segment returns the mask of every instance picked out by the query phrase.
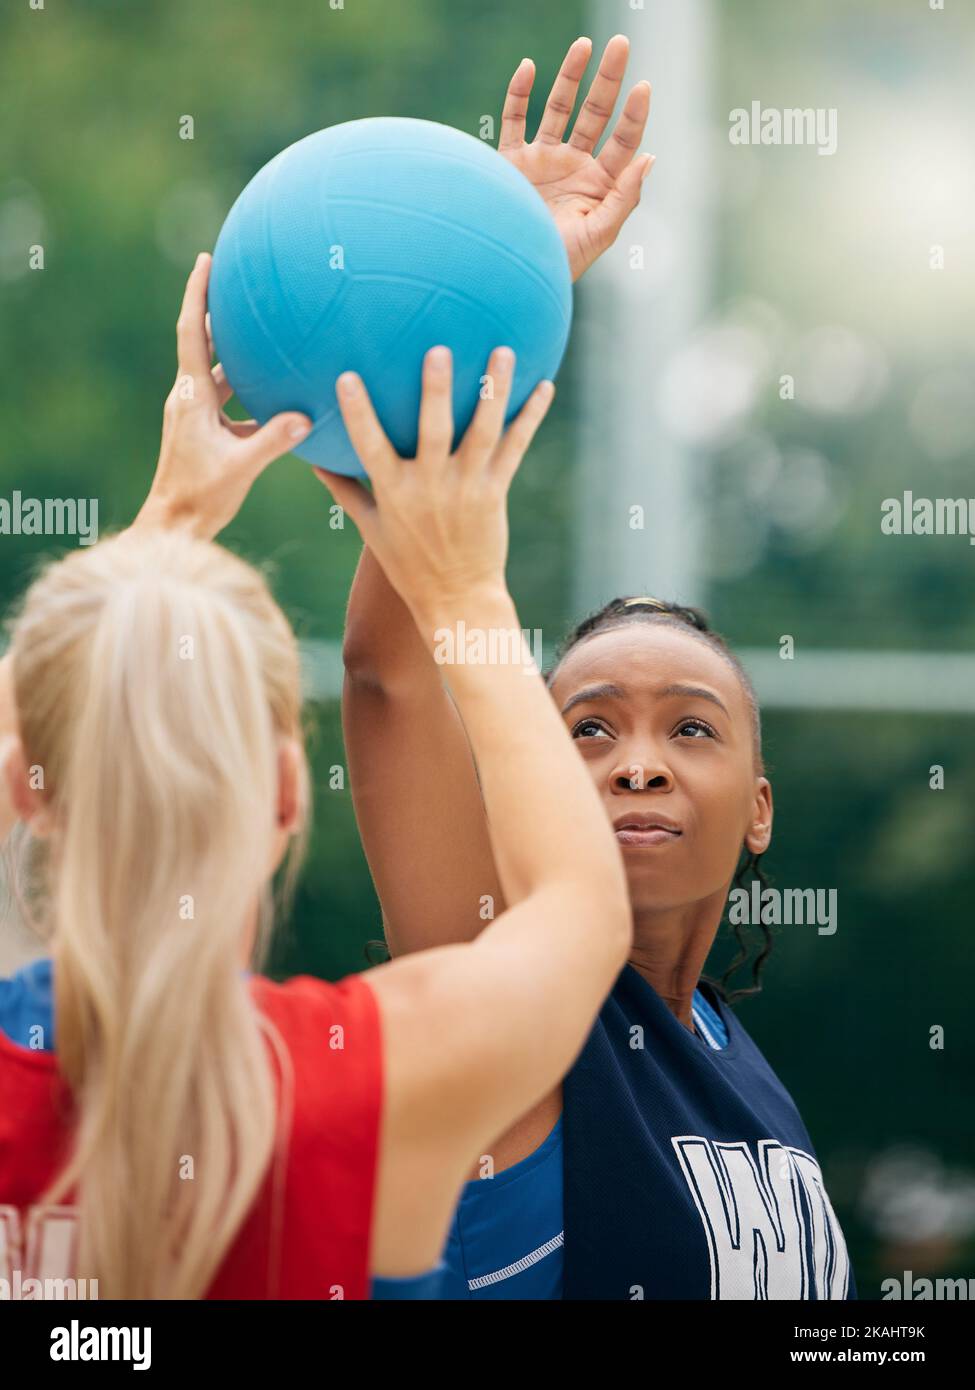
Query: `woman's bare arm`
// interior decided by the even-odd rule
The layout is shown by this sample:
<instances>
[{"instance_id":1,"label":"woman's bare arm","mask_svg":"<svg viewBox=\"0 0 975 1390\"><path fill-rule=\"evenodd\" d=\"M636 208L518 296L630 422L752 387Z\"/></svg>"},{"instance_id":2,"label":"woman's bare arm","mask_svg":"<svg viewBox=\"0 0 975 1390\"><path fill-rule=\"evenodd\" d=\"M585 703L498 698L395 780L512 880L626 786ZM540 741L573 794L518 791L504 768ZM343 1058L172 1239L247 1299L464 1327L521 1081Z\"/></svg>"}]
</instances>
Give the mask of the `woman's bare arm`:
<instances>
[{"instance_id":1,"label":"woman's bare arm","mask_svg":"<svg viewBox=\"0 0 975 1390\"><path fill-rule=\"evenodd\" d=\"M382 908L387 942L394 956L447 943L469 941L505 907L494 861L482 796L466 731L438 667L420 636L407 606L389 583L371 550L362 552L349 600L344 646L343 726L352 793L360 835Z\"/></svg>"},{"instance_id":2,"label":"woman's bare arm","mask_svg":"<svg viewBox=\"0 0 975 1390\"><path fill-rule=\"evenodd\" d=\"M497 388L493 399L481 401L463 441L454 455L449 354L442 350L427 355L416 460L398 460L357 377L339 378L339 400L350 437L374 485L373 494L347 478L320 475L352 517L403 600L431 660L447 630L494 635L506 657L451 664L444 669L480 770L492 854L509 909L470 943L414 953L370 974L382 1016L385 1088L372 1261L376 1274L414 1274L438 1258L465 1173L479 1150L551 1090L574 1059L626 956L632 930L622 862L596 790L521 639L519 619L504 583L507 531L505 502L510 481L547 406L552 387L538 389L507 432L501 433L514 366L511 352L496 351L489 366Z\"/></svg>"}]
</instances>

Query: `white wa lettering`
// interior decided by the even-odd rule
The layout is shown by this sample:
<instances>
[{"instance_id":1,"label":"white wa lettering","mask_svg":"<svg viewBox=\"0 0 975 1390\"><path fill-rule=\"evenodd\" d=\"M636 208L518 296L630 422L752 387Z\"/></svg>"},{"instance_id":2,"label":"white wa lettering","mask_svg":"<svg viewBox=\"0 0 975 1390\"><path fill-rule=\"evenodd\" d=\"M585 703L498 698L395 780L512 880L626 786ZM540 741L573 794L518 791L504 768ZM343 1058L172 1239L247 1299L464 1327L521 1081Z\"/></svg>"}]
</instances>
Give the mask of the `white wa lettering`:
<instances>
[{"instance_id":1,"label":"white wa lettering","mask_svg":"<svg viewBox=\"0 0 975 1390\"><path fill-rule=\"evenodd\" d=\"M0 1209L0 1279L12 1281L15 1269L22 1268L28 1278L66 1280L74 1275L74 1258L77 1239L77 1209L70 1206L36 1206L29 1209L25 1234L18 1209L4 1204Z\"/></svg>"},{"instance_id":2,"label":"white wa lettering","mask_svg":"<svg viewBox=\"0 0 975 1390\"><path fill-rule=\"evenodd\" d=\"M783 1149L774 1141L759 1142L760 1169L745 1142L719 1143L697 1136L681 1136L672 1140L705 1228L711 1259L711 1299L805 1299L808 1295L803 1248L802 1222L795 1175Z\"/></svg>"},{"instance_id":3,"label":"white wa lettering","mask_svg":"<svg viewBox=\"0 0 975 1390\"><path fill-rule=\"evenodd\" d=\"M720 1143L700 1136L681 1136L671 1139L705 1229L711 1264L711 1299L759 1300L810 1299L807 1269L811 1265L818 1299L844 1299L847 1287L849 1264L844 1238L826 1194L819 1166L810 1155L770 1139L758 1141L758 1163L745 1141ZM808 1250L799 1194L810 1212L812 1249Z\"/></svg>"},{"instance_id":4,"label":"white wa lettering","mask_svg":"<svg viewBox=\"0 0 975 1390\"><path fill-rule=\"evenodd\" d=\"M790 1151L802 1181L811 1217L813 1274L820 1299L845 1299L849 1278L849 1258L843 1234L828 1197L819 1166L810 1155L795 1149Z\"/></svg>"}]
</instances>

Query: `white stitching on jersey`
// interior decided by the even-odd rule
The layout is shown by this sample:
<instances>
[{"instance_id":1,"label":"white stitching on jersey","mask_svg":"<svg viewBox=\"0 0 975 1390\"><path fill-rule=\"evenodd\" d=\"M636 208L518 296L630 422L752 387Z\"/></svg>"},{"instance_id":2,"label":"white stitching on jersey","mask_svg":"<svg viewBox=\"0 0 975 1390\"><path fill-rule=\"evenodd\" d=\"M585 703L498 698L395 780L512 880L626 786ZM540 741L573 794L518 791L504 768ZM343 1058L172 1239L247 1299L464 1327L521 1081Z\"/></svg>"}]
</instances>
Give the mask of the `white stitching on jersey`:
<instances>
[{"instance_id":1,"label":"white stitching on jersey","mask_svg":"<svg viewBox=\"0 0 975 1390\"><path fill-rule=\"evenodd\" d=\"M564 1244L564 1231L560 1231L558 1235L519 1260L497 1271L468 1280L468 1288L472 1291L498 1283L524 1271Z\"/></svg>"}]
</instances>

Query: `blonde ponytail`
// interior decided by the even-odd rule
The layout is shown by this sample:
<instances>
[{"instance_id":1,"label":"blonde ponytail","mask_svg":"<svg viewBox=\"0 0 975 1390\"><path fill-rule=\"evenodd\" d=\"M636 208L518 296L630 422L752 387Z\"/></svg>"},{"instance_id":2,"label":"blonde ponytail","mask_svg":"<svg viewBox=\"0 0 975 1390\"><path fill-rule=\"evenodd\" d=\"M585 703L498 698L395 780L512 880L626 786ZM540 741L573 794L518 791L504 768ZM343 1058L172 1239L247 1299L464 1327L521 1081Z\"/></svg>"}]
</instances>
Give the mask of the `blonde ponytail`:
<instances>
[{"instance_id":1,"label":"blonde ponytail","mask_svg":"<svg viewBox=\"0 0 975 1390\"><path fill-rule=\"evenodd\" d=\"M294 635L257 571L219 547L176 533L122 534L52 565L29 590L12 641L15 696L27 761L42 768L53 821L50 900L59 1067L76 1100L74 1143L67 1165L45 1200L73 1199L79 1213L78 1277L98 1278L101 1297L194 1297L204 1293L267 1174L276 1135L276 1090L263 1026L246 988L247 944L267 932L281 736L300 740L299 666ZM302 800L308 805L308 773L302 761Z\"/></svg>"}]
</instances>

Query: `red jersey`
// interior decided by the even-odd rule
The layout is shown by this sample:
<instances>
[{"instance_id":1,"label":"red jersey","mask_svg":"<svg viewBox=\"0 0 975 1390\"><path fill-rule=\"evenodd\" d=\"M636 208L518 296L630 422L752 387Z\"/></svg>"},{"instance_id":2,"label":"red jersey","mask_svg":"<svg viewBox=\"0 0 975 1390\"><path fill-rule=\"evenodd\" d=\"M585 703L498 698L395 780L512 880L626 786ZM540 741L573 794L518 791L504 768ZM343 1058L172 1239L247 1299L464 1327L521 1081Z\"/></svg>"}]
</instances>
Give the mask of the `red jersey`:
<instances>
[{"instance_id":1,"label":"red jersey","mask_svg":"<svg viewBox=\"0 0 975 1390\"><path fill-rule=\"evenodd\" d=\"M361 1299L369 1297L369 1252L382 1098L382 1056L378 1006L370 987L355 975L333 985L302 975L280 985L258 976L249 981L254 1003L281 1035L285 1057L271 1056L279 1092L280 1135L269 1170L248 1216L227 1253L205 1297L215 1299ZM37 1204L64 1161L71 1135L71 1095L58 1073L57 1054L18 1046L0 1031L0 1277L14 1288L28 1278L70 1279L75 1222L71 1207L41 1209Z\"/></svg>"}]
</instances>

